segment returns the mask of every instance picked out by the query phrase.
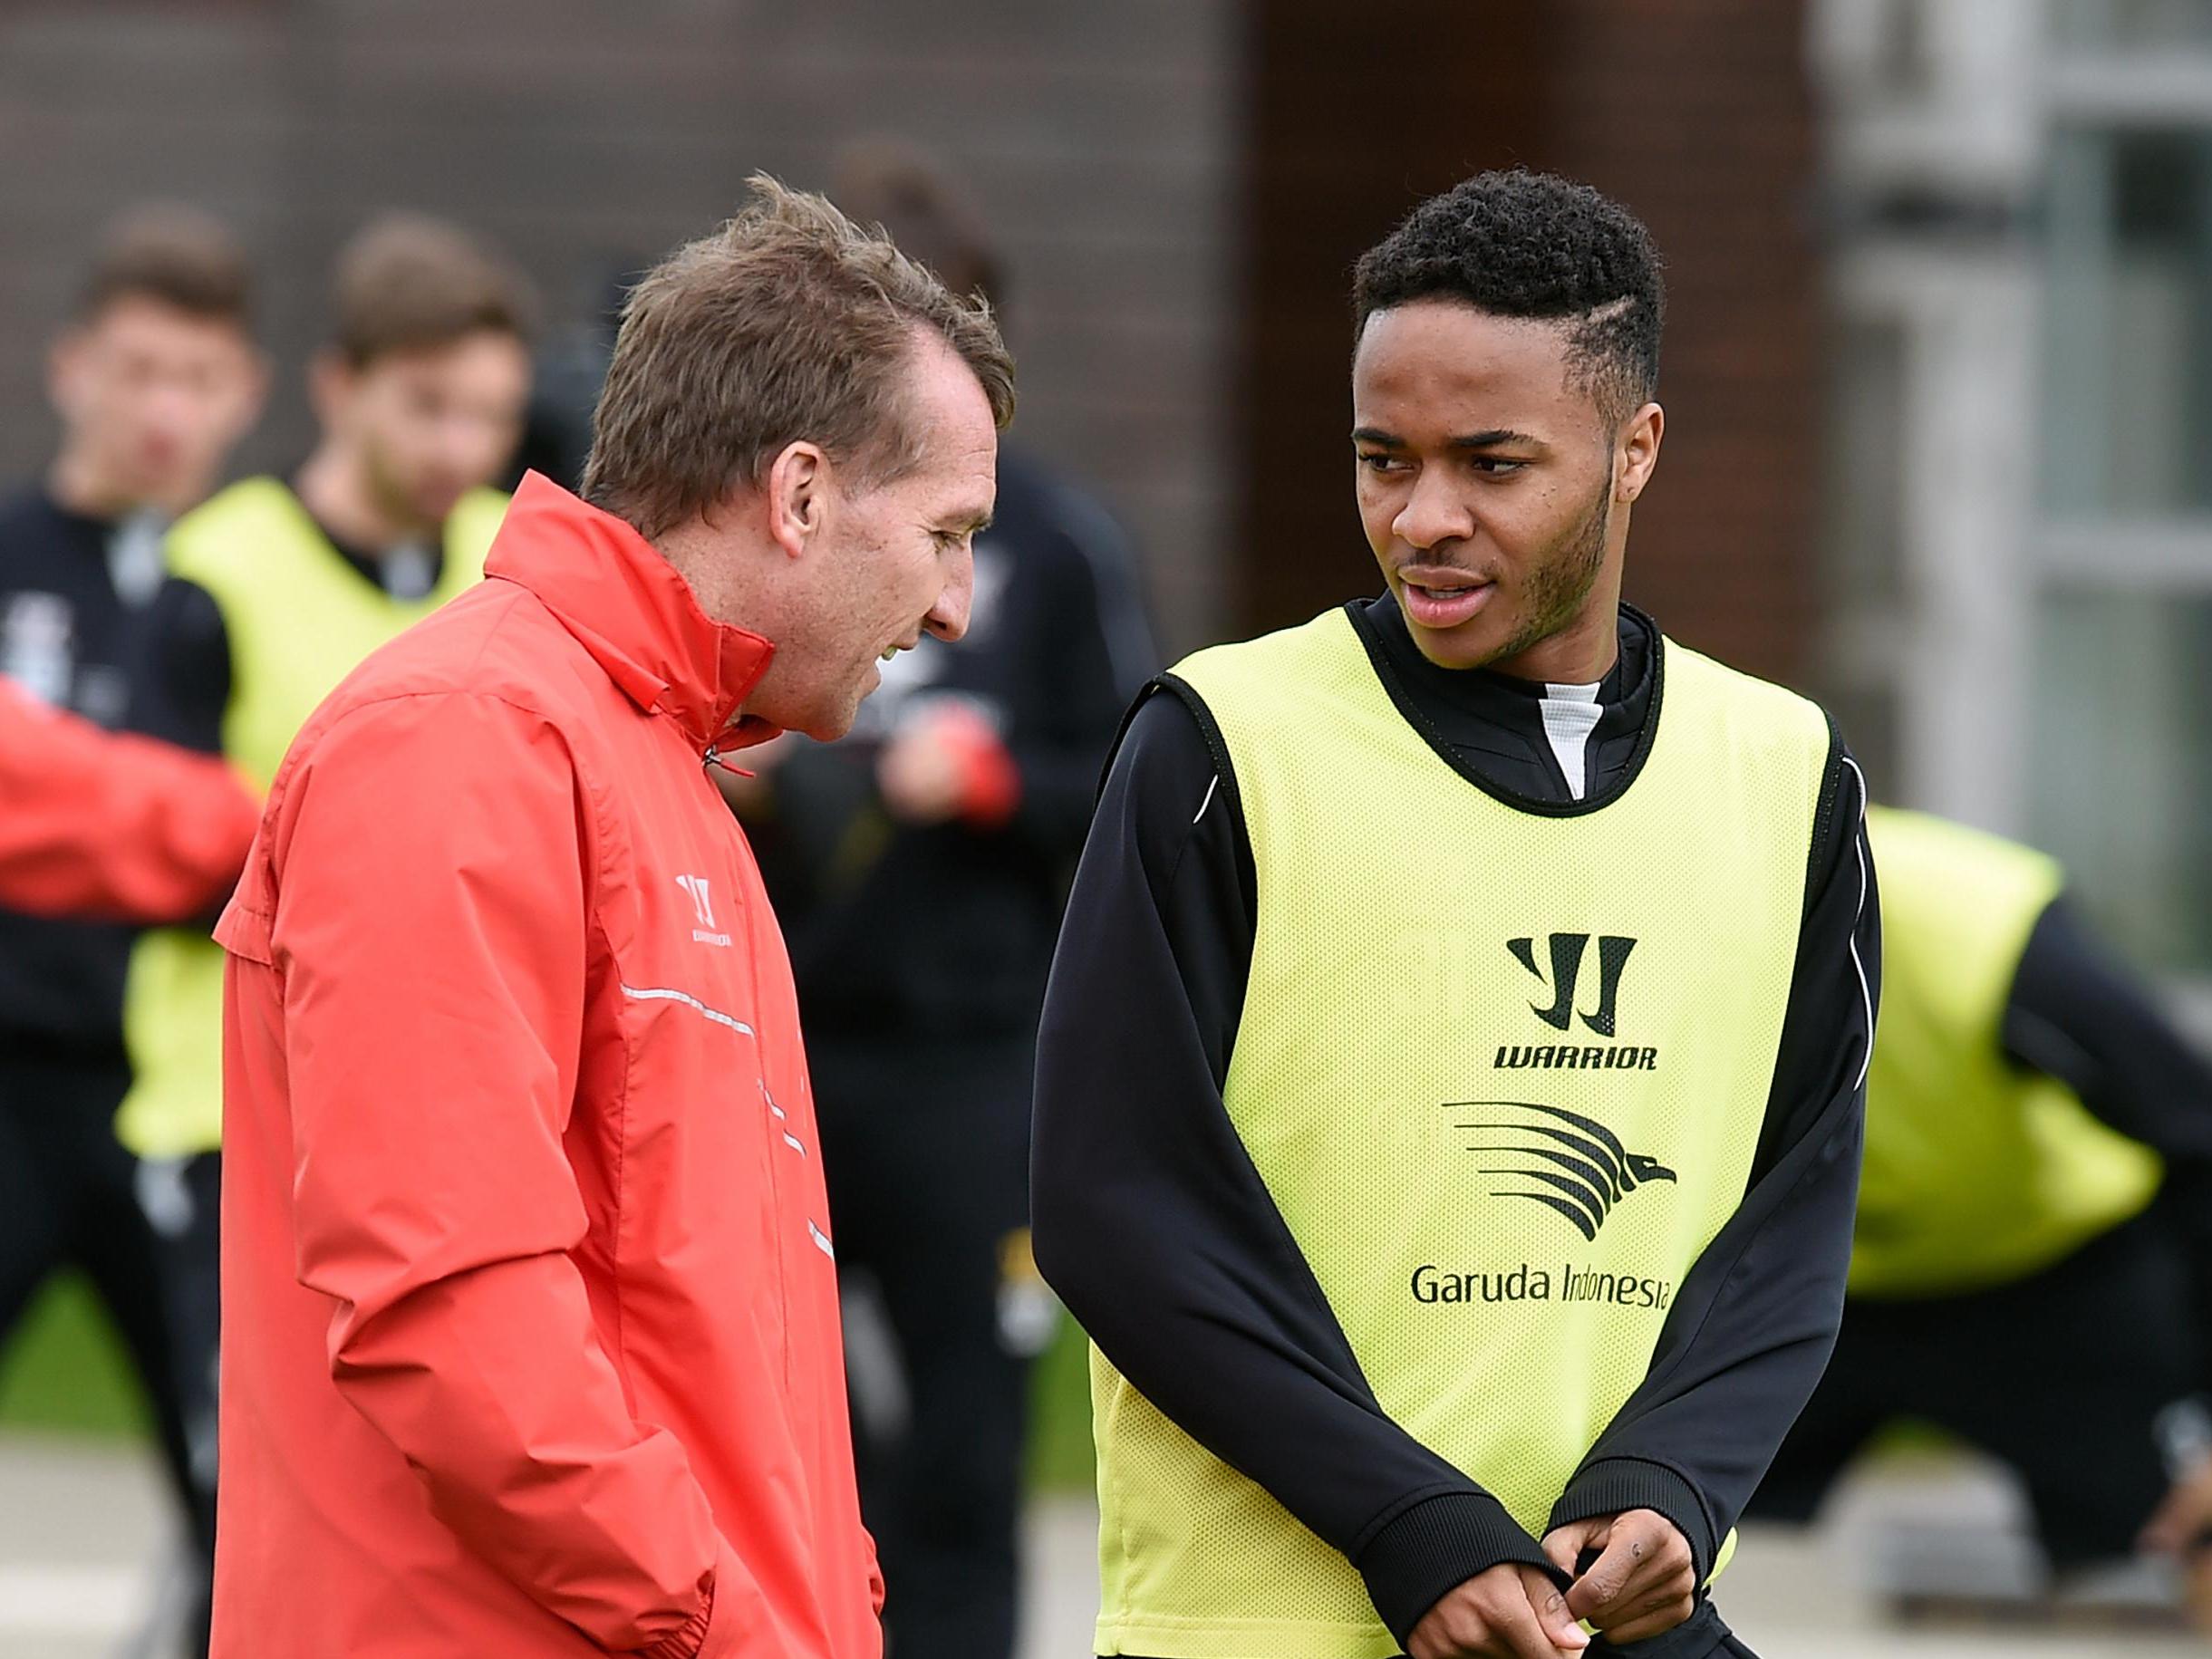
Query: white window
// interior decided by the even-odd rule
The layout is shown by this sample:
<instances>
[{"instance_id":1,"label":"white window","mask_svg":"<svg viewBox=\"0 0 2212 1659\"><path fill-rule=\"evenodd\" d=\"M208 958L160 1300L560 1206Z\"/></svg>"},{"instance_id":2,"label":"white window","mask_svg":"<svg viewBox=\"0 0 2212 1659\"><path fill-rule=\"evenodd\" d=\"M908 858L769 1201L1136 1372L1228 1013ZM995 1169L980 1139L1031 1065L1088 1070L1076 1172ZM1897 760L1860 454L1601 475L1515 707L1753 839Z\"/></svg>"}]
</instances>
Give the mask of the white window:
<instances>
[{"instance_id":1,"label":"white window","mask_svg":"<svg viewBox=\"0 0 2212 1659\"><path fill-rule=\"evenodd\" d=\"M1958 0L1826 0L1815 9L1814 71L1826 96L1828 196L1838 204L1830 273L1841 346L1831 371L1829 497L1830 677L1882 794L2028 839L2064 859L2080 901L2135 961L2188 979L2212 979L2212 4L2206 0L2046 0L2043 6Z\"/></svg>"}]
</instances>

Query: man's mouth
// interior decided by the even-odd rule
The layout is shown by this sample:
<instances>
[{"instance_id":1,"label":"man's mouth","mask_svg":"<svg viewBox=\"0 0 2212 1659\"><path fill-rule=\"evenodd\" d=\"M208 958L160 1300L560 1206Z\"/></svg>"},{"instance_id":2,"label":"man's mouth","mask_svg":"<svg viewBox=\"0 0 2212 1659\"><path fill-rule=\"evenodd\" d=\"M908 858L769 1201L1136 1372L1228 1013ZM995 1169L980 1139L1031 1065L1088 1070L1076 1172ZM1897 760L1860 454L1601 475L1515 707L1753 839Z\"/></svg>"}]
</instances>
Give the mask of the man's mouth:
<instances>
[{"instance_id":1,"label":"man's mouth","mask_svg":"<svg viewBox=\"0 0 2212 1659\"><path fill-rule=\"evenodd\" d=\"M1399 573L1405 592L1405 608L1408 620L1424 628L1446 629L1461 625L1481 612L1489 601L1496 584L1461 572L1424 570Z\"/></svg>"}]
</instances>

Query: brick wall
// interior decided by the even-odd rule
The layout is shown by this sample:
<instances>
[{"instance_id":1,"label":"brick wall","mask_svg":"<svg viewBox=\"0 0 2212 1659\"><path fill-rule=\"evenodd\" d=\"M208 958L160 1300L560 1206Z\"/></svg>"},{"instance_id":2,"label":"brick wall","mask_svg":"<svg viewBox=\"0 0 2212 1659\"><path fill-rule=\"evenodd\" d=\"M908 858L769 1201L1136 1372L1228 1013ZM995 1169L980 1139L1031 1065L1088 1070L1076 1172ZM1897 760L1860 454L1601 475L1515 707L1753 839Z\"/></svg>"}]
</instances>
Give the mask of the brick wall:
<instances>
[{"instance_id":1,"label":"brick wall","mask_svg":"<svg viewBox=\"0 0 2212 1659\"><path fill-rule=\"evenodd\" d=\"M960 169L1003 236L1015 270L1012 328L1024 371L1020 438L1090 479L1137 535L1167 648L1299 617L1374 581L1351 508L1344 436L1348 265L1415 199L1478 167L1518 161L1574 172L1624 198L1649 220L1669 261L1673 311L1662 389L1671 420L1658 482L1637 514L1629 589L1684 637L1771 673L1800 668L1811 588L1814 271L1798 211L1811 161L1800 6L1753 0L1572 0L1512 11L1471 0L1408 0L1386 13L1311 0L1142 0L1078 3L683 0L613 6L597 0L173 0L159 6L18 0L0 10L0 476L41 465L52 439L39 386L39 352L98 225L118 205L150 196L183 196L231 217L268 266L267 335L282 363L280 397L244 463L285 465L308 441L298 363L317 337L328 256L367 211L407 205L478 223L525 260L560 312L584 309L606 278L717 220L754 167L818 185L838 144L865 133L905 134Z\"/></svg>"},{"instance_id":2,"label":"brick wall","mask_svg":"<svg viewBox=\"0 0 2212 1659\"><path fill-rule=\"evenodd\" d=\"M493 234L533 271L557 313L584 309L606 280L726 216L751 169L819 186L843 141L888 132L922 143L962 174L1003 239L1014 275L1012 328L1022 365L1021 439L1094 482L1140 540L1164 633L1183 647L1211 632L1229 474L1221 460L1237 59L1232 0L1116 0L1113 5L839 0L681 0L617 5L596 0L175 1L156 6L15 0L0 15L0 477L43 466L53 440L40 385L40 353L101 221L118 206L153 196L199 201L234 222L266 265L266 336L280 362L280 395L242 464L286 465L304 453L310 430L298 366L318 337L329 255L367 212L399 205L456 217Z\"/></svg>"},{"instance_id":3,"label":"brick wall","mask_svg":"<svg viewBox=\"0 0 2212 1659\"><path fill-rule=\"evenodd\" d=\"M1671 305L1660 392L1669 420L1657 479L1636 511L1628 590L1680 637L1758 671L1788 677L1805 670L1814 568L1817 285L1801 203L1811 170L1810 97L1801 65L1801 7L1757 0L1570 0L1512 10L1457 0L1409 0L1381 14L1309 0L1258 0L1244 176L1249 237L1237 363L1246 422L1238 565L1232 591L1240 622L1252 628L1292 621L1376 581L1353 511L1347 441L1348 267L1418 198L1482 168L1519 163L1579 176L1624 200L1649 224L1667 263Z\"/></svg>"}]
</instances>

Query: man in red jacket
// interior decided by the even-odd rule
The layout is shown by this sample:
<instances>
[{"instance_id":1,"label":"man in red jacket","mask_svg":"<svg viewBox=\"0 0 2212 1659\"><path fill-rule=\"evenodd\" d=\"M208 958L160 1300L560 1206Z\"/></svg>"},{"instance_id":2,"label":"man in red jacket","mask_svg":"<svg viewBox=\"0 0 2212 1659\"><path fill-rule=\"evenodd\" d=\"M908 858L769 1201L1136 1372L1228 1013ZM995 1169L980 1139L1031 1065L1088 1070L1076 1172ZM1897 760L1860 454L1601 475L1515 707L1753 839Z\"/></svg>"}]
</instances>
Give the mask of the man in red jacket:
<instances>
[{"instance_id":1,"label":"man in red jacket","mask_svg":"<svg viewBox=\"0 0 2212 1659\"><path fill-rule=\"evenodd\" d=\"M788 965L750 854L703 767L778 728L838 736L893 651L966 626L973 538L992 510L997 433L1012 413L1011 366L990 318L822 201L759 178L737 220L670 256L631 294L601 406L582 498L528 477L491 551L487 582L367 661L309 721L274 782L262 835L217 935L227 950L222 1458L214 1652L225 1655L647 1654L655 1659L872 1659L882 1590L854 1492L829 1220Z\"/></svg>"},{"instance_id":2,"label":"man in red jacket","mask_svg":"<svg viewBox=\"0 0 2212 1659\"><path fill-rule=\"evenodd\" d=\"M258 817L256 801L244 782L221 761L149 738L105 730L87 720L43 703L0 678L0 904L32 914L172 923L205 911L227 894L244 861Z\"/></svg>"}]
</instances>

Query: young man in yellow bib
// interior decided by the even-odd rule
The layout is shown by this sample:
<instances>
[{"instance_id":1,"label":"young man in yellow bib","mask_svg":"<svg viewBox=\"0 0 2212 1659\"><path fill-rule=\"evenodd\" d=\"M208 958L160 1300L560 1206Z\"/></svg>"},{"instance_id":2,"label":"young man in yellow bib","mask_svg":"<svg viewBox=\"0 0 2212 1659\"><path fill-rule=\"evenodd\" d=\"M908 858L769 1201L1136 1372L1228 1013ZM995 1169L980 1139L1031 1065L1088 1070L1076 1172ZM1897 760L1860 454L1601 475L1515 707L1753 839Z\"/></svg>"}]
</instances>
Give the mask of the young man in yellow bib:
<instances>
[{"instance_id":1,"label":"young man in yellow bib","mask_svg":"<svg viewBox=\"0 0 2212 1659\"><path fill-rule=\"evenodd\" d=\"M1280 634L1200 653L1158 681L1126 722L1075 887L1040 1034L1032 1177L1037 1260L1093 1337L1103 1587L1098 1653L1168 1659L1539 1659L1623 1647L1671 1659L1743 1652L1705 1596L1744 1505L1818 1377L1836 1333L1849 1251L1877 972L1878 924L1858 772L1821 709L1676 645L1618 598L1631 507L1654 475L1664 417L1654 400L1663 300L1655 249L1632 215L1583 186L1519 172L1482 175L1421 206L1357 267L1352 424L1357 503L1386 591Z\"/></svg>"},{"instance_id":2,"label":"young man in yellow bib","mask_svg":"<svg viewBox=\"0 0 2212 1659\"><path fill-rule=\"evenodd\" d=\"M340 254L333 287L334 336L309 372L320 441L291 477L256 477L231 486L176 523L164 548L169 578L150 605L150 678L159 690L155 735L223 756L266 790L293 738L323 699L367 655L477 581L507 497L489 486L514 456L530 386L526 289L499 257L458 229L434 220L399 216L368 226ZM168 1239L162 1286L184 1374L195 1463L211 1489L214 1454L223 953L203 928L150 931L133 950L123 1014L133 1081L116 1120L120 1139L141 1162L150 1216Z\"/></svg>"}]
</instances>

